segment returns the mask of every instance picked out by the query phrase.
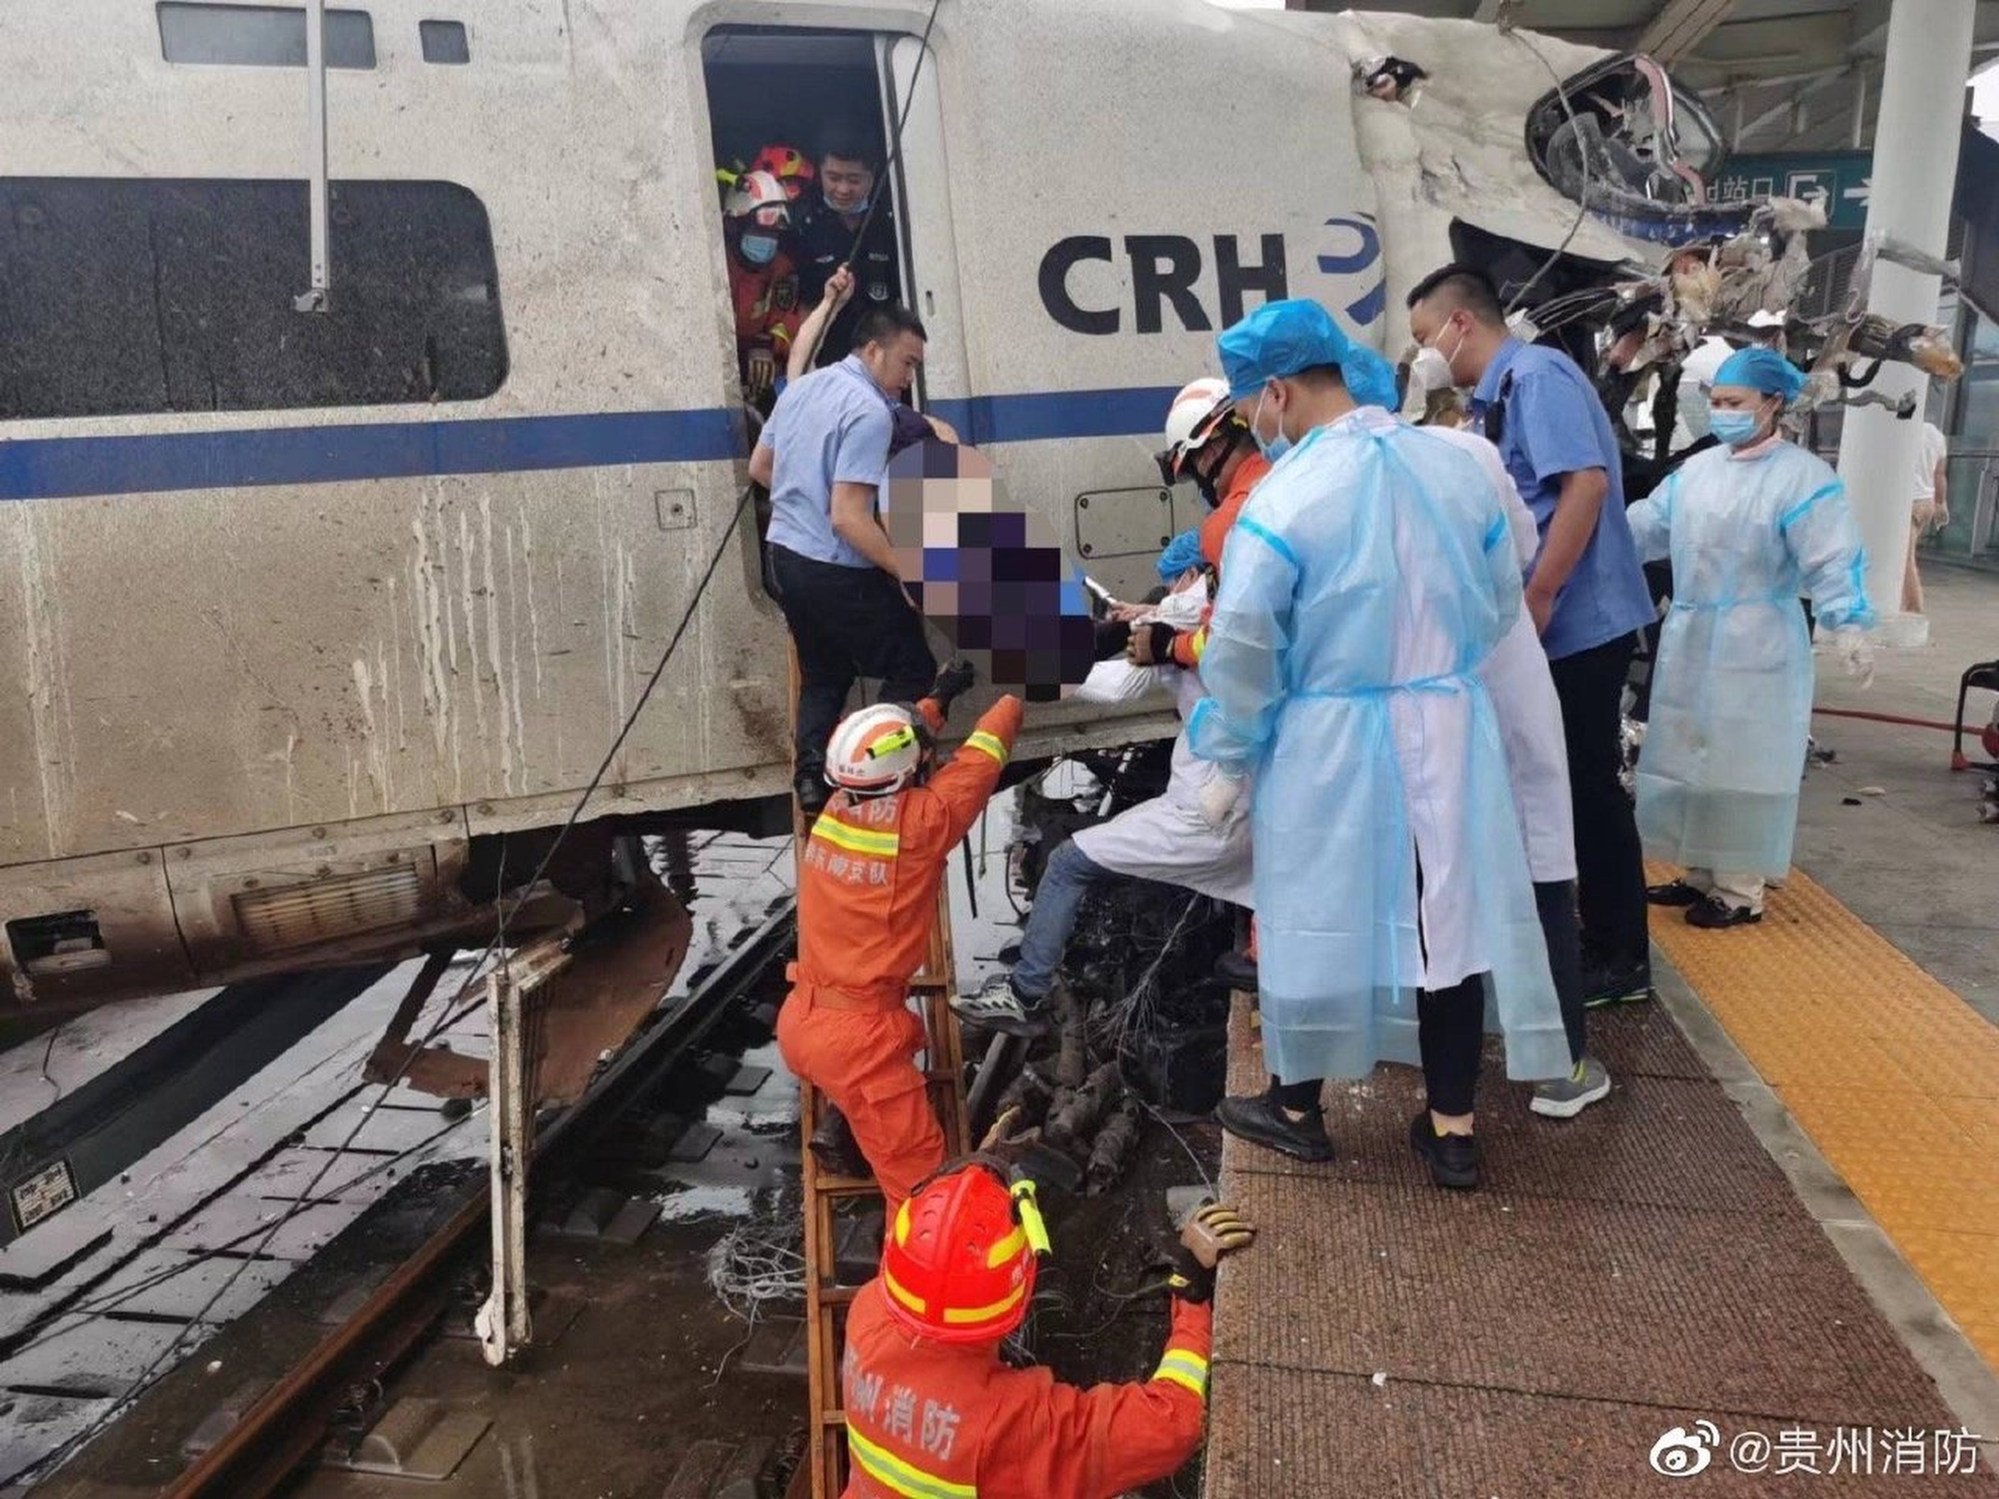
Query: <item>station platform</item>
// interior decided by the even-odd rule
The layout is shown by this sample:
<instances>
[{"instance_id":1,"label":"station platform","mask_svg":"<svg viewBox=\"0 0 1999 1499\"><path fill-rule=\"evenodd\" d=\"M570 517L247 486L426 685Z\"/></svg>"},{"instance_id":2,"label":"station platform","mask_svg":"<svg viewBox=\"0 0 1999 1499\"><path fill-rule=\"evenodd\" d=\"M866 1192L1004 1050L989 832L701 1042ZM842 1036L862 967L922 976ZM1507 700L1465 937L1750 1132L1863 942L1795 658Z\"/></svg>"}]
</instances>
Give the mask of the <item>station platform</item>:
<instances>
[{"instance_id":1,"label":"station platform","mask_svg":"<svg viewBox=\"0 0 1999 1499\"><path fill-rule=\"evenodd\" d=\"M1612 1097L1567 1123L1535 1118L1491 1054L1479 1097L1487 1186L1463 1196L1434 1189L1405 1141L1422 1096L1418 1073L1398 1067L1328 1089L1328 1125L1342 1158L1310 1167L1232 1139L1224 1145L1221 1188L1264 1232L1221 1278L1206 1482L1207 1499L1289 1496L1611 1496L1661 1493L1999 1496L1999 991L1985 975L1999 949L1989 875L1999 829L1978 822L1977 776L1951 773L1945 733L1825 715L1814 733L1837 758L1807 775L1795 876L1773 893L1760 926L1702 933L1671 910L1652 913L1657 1001L1593 1013L1591 1043L1616 1080ZM1869 692L1823 677L1821 706L1947 721L1963 666L1999 653L1999 578L1940 572L1929 584L1932 645L1884 656ZM1239 1005L1232 1027L1231 1091L1257 1090L1267 1081L1250 1015Z\"/></svg>"}]
</instances>

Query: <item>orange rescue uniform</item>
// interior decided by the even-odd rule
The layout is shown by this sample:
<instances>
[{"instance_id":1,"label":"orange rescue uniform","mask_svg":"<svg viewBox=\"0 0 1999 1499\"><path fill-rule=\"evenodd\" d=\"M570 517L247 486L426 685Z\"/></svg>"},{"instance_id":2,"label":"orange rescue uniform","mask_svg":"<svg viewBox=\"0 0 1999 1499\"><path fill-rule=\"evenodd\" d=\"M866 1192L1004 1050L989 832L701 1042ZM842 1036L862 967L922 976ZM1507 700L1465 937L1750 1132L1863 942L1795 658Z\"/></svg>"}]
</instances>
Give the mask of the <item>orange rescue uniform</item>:
<instances>
[{"instance_id":1,"label":"orange rescue uniform","mask_svg":"<svg viewBox=\"0 0 1999 1499\"><path fill-rule=\"evenodd\" d=\"M843 1499L1106 1499L1175 1473L1198 1449L1203 1432L1212 1326L1209 1306L1173 1299L1170 1335L1160 1364L1146 1382L1078 1387L1057 1382L1046 1368L1012 1369L1000 1361L997 1342L955 1345L913 1337L889 1316L881 1277L860 1289L849 1313L842 1378L851 1474Z\"/></svg>"},{"instance_id":2,"label":"orange rescue uniform","mask_svg":"<svg viewBox=\"0 0 1999 1499\"><path fill-rule=\"evenodd\" d=\"M733 251L726 257L740 363L746 372L749 353L756 348L770 349L780 375L802 320L799 277L792 260L782 249L767 266L748 265Z\"/></svg>"},{"instance_id":3,"label":"orange rescue uniform","mask_svg":"<svg viewBox=\"0 0 1999 1499\"><path fill-rule=\"evenodd\" d=\"M795 982L778 1018L777 1039L787 1066L826 1095L843 1113L878 1180L890 1218L915 1185L943 1164L946 1146L913 1056L925 1045L923 1022L907 1005L908 983L924 964L947 860L992 796L1022 722L1022 702L1007 695L990 708L952 758L926 781L889 796L857 800L837 791L811 829L801 870L797 909L800 954L789 975ZM942 728L942 716L928 699L917 706L935 731Z\"/></svg>"},{"instance_id":4,"label":"orange rescue uniform","mask_svg":"<svg viewBox=\"0 0 1999 1499\"><path fill-rule=\"evenodd\" d=\"M1219 504L1203 521L1200 528L1200 544L1204 560L1218 575L1225 542L1252 490L1273 465L1260 454L1250 453L1239 463L1229 489ZM1212 600L1196 630L1175 634L1169 650L1172 663L1188 669L1196 668L1205 649L1208 629L1207 619L1212 610Z\"/></svg>"}]
</instances>

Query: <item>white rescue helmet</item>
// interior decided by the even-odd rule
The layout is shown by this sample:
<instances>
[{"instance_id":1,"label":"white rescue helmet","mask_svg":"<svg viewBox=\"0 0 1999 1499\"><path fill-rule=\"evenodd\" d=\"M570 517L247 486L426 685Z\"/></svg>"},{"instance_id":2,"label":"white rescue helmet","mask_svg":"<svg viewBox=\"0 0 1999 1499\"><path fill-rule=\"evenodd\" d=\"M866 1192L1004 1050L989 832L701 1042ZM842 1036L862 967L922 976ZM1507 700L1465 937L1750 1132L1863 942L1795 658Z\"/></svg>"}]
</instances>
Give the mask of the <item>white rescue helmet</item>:
<instances>
[{"instance_id":1,"label":"white rescue helmet","mask_svg":"<svg viewBox=\"0 0 1999 1499\"><path fill-rule=\"evenodd\" d=\"M883 704L853 712L838 725L828 746L825 776L828 783L859 797L876 797L899 791L912 780L921 765L926 747L926 736L909 708L894 704Z\"/></svg>"},{"instance_id":2,"label":"white rescue helmet","mask_svg":"<svg viewBox=\"0 0 1999 1499\"><path fill-rule=\"evenodd\" d=\"M783 229L789 225L791 199L781 181L771 172L758 170L745 173L730 191L724 203L724 215L730 219L746 219L755 226L767 229Z\"/></svg>"},{"instance_id":3,"label":"white rescue helmet","mask_svg":"<svg viewBox=\"0 0 1999 1499\"><path fill-rule=\"evenodd\" d=\"M1169 408L1165 424L1166 449L1157 456L1164 481L1171 485L1183 476L1187 455L1202 448L1224 424L1222 420L1232 408L1226 380L1218 377L1203 377L1188 383L1175 396Z\"/></svg>"}]
</instances>

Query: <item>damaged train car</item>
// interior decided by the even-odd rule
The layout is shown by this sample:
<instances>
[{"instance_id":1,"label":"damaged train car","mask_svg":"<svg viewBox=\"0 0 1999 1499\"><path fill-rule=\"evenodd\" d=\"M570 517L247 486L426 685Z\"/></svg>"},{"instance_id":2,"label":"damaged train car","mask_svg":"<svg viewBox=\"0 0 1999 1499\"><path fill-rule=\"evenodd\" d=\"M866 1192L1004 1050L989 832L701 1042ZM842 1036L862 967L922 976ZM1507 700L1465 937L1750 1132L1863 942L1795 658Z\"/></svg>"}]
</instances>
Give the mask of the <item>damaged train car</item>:
<instances>
[{"instance_id":1,"label":"damaged train car","mask_svg":"<svg viewBox=\"0 0 1999 1499\"><path fill-rule=\"evenodd\" d=\"M0 661L21 688L0 704L0 1006L52 1014L135 994L485 939L504 896L516 936L616 907L643 868L631 841L663 826L739 825L787 791L786 637L761 581L715 169L842 112L899 149L885 184L905 294L932 335L917 401L991 452L1006 497L1041 510L1104 583L1135 586L1199 500L1160 489L1148 458L1171 392L1213 365L1213 333L1265 298L1310 295L1391 351L1405 342L1400 293L1453 255L1501 249L1535 265L1559 248L1591 285L1658 254L1631 230L1630 192L1697 194L1699 169L1652 159L1602 222L1556 185L1588 158L1692 139L1692 103L1648 144L1529 140L1548 83L1604 64L1598 51L1457 21L1227 12L1200 0L961 2L917 0L596 0L462 9L416 0L348 0L328 10L322 50L306 47L304 7L82 0L0 13L9 69L0 222ZM1170 733L1165 703L1038 710L1020 752L1031 758ZM685 619L685 635L555 865L525 887Z\"/></svg>"}]
</instances>

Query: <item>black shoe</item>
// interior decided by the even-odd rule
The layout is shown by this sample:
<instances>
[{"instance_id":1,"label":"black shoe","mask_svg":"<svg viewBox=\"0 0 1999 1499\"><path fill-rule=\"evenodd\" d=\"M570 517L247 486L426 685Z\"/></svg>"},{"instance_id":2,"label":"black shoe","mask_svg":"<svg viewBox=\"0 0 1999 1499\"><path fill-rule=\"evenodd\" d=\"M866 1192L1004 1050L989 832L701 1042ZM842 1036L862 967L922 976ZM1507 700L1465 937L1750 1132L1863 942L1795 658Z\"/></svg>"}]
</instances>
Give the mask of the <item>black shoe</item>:
<instances>
[{"instance_id":1,"label":"black shoe","mask_svg":"<svg viewBox=\"0 0 1999 1499\"><path fill-rule=\"evenodd\" d=\"M1649 961L1627 962L1595 962L1586 962L1583 973L1583 992L1585 1008L1599 1008L1615 1004L1642 1002L1652 997Z\"/></svg>"},{"instance_id":2,"label":"black shoe","mask_svg":"<svg viewBox=\"0 0 1999 1499\"><path fill-rule=\"evenodd\" d=\"M1475 1137L1468 1135L1438 1135L1434 1130L1427 1108L1413 1119L1410 1128L1410 1143L1416 1154L1427 1163L1434 1183L1441 1187L1459 1190L1476 1189L1480 1183L1480 1153Z\"/></svg>"},{"instance_id":3,"label":"black shoe","mask_svg":"<svg viewBox=\"0 0 1999 1499\"><path fill-rule=\"evenodd\" d=\"M1232 991L1240 991L1253 995L1257 992L1257 963L1245 954L1229 951L1221 955L1213 965L1212 972L1213 977Z\"/></svg>"},{"instance_id":4,"label":"black shoe","mask_svg":"<svg viewBox=\"0 0 1999 1499\"><path fill-rule=\"evenodd\" d=\"M807 1143L820 1170L831 1176L865 1179L873 1175L844 1115L830 1103L821 1102L822 1115L820 1124Z\"/></svg>"},{"instance_id":5,"label":"black shoe","mask_svg":"<svg viewBox=\"0 0 1999 1499\"><path fill-rule=\"evenodd\" d=\"M1705 929L1723 929L1735 926L1758 923L1762 920L1762 913L1745 907L1736 906L1716 896L1710 895L1688 909L1685 918L1689 925Z\"/></svg>"},{"instance_id":6,"label":"black shoe","mask_svg":"<svg viewBox=\"0 0 1999 1499\"><path fill-rule=\"evenodd\" d=\"M1270 1093L1245 1097L1225 1097L1215 1110L1215 1117L1227 1132L1283 1154L1309 1162L1328 1162L1336 1158L1333 1145L1325 1130L1322 1110L1315 1106L1300 1119L1293 1121Z\"/></svg>"},{"instance_id":7,"label":"black shoe","mask_svg":"<svg viewBox=\"0 0 1999 1499\"><path fill-rule=\"evenodd\" d=\"M1647 903L1667 907L1689 907L1697 904L1706 897L1704 893L1679 878L1670 882L1648 887L1646 893Z\"/></svg>"},{"instance_id":8,"label":"black shoe","mask_svg":"<svg viewBox=\"0 0 1999 1499\"><path fill-rule=\"evenodd\" d=\"M822 775L815 772L800 772L794 781L794 794L800 810L806 818L816 818L825 808L831 798L832 789L825 781Z\"/></svg>"}]
</instances>

